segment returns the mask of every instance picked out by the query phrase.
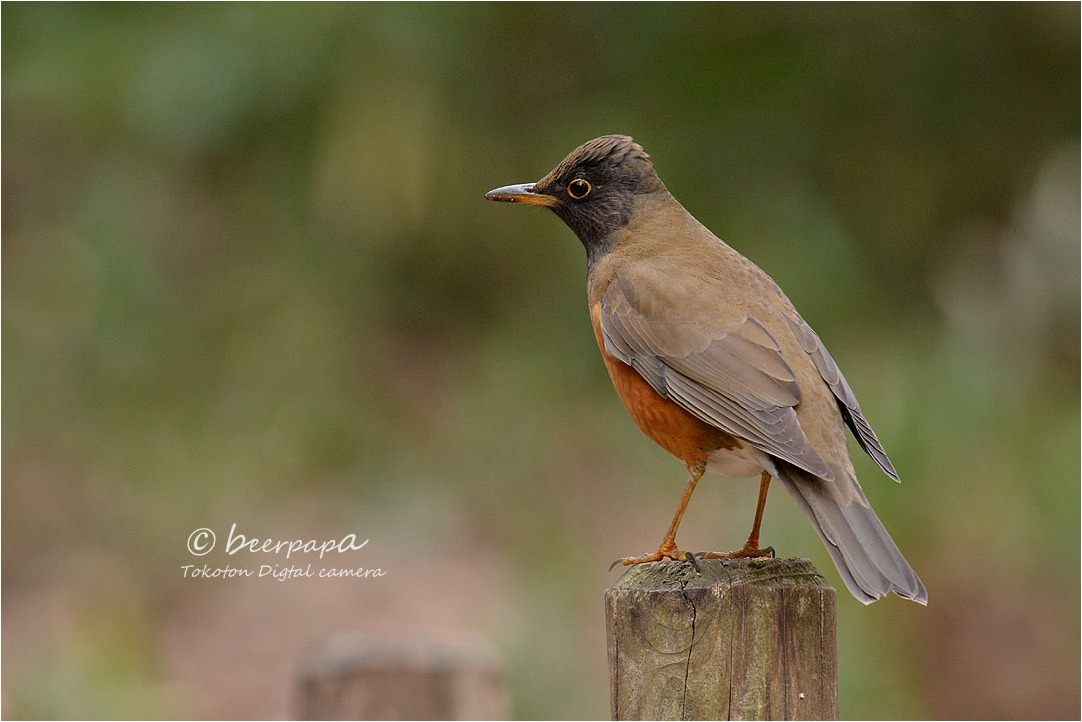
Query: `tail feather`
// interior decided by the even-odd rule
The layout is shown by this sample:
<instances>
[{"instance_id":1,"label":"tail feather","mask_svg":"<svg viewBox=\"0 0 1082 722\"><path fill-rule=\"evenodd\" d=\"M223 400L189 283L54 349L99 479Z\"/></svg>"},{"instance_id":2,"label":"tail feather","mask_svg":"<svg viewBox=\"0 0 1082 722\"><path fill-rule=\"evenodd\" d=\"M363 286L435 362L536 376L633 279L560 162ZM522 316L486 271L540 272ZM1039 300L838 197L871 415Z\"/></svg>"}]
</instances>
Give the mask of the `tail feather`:
<instances>
[{"instance_id":1,"label":"tail feather","mask_svg":"<svg viewBox=\"0 0 1082 722\"><path fill-rule=\"evenodd\" d=\"M785 462L778 462L778 478L802 508L824 542L850 592L863 603L868 604L892 592L903 598L926 604L928 595L923 584L901 553L858 487L858 500L846 505L836 500L823 481Z\"/></svg>"}]
</instances>

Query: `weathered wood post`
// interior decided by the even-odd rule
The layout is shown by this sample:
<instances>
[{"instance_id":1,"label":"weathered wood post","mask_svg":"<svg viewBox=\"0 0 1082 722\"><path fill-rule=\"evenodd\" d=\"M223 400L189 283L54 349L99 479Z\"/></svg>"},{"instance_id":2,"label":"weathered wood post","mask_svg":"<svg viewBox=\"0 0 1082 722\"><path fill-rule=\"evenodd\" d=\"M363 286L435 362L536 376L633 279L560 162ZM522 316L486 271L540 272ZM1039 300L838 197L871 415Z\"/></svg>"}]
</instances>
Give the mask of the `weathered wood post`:
<instances>
[{"instance_id":1,"label":"weathered wood post","mask_svg":"<svg viewBox=\"0 0 1082 722\"><path fill-rule=\"evenodd\" d=\"M491 653L478 645L429 642L391 641L343 637L331 641L308 660L301 673L299 718L317 720L497 720L509 718L508 700L500 667Z\"/></svg>"},{"instance_id":2,"label":"weathered wood post","mask_svg":"<svg viewBox=\"0 0 1082 722\"><path fill-rule=\"evenodd\" d=\"M835 594L808 559L762 560L700 560L701 576L690 563L667 562L634 566L605 593L612 719L763 719L838 719Z\"/></svg>"}]
</instances>

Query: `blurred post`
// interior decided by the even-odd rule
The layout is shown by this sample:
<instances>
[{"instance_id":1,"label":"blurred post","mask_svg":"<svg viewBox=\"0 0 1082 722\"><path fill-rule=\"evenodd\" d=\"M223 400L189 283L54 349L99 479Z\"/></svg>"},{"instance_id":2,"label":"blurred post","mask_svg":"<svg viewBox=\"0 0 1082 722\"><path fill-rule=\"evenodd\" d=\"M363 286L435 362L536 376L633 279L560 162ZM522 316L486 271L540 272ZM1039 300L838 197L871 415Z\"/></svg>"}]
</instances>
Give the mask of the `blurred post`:
<instances>
[{"instance_id":1,"label":"blurred post","mask_svg":"<svg viewBox=\"0 0 1082 722\"><path fill-rule=\"evenodd\" d=\"M403 641L387 641L359 638L334 639L308 660L301 674L300 719L357 720L484 720L508 719L509 712L502 672L492 653L477 645Z\"/></svg>"},{"instance_id":2,"label":"blurred post","mask_svg":"<svg viewBox=\"0 0 1082 722\"><path fill-rule=\"evenodd\" d=\"M690 564L671 562L633 567L605 594L612 719L838 719L835 594L808 559L767 560L701 560L699 576Z\"/></svg>"}]
</instances>

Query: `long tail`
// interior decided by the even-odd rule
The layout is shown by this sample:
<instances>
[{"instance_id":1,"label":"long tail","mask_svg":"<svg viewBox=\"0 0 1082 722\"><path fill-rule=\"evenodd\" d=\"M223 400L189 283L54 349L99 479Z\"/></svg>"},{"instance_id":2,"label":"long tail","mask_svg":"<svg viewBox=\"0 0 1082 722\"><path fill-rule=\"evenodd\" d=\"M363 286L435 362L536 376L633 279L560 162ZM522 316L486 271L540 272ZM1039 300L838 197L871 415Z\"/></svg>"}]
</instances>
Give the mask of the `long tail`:
<instances>
[{"instance_id":1,"label":"long tail","mask_svg":"<svg viewBox=\"0 0 1082 722\"><path fill-rule=\"evenodd\" d=\"M927 593L923 584L897 547L860 490L858 500L846 506L833 499L824 487L823 481L785 462L777 462L778 478L800 505L820 536L851 593L864 604L869 604L892 591L903 598L927 604Z\"/></svg>"}]
</instances>

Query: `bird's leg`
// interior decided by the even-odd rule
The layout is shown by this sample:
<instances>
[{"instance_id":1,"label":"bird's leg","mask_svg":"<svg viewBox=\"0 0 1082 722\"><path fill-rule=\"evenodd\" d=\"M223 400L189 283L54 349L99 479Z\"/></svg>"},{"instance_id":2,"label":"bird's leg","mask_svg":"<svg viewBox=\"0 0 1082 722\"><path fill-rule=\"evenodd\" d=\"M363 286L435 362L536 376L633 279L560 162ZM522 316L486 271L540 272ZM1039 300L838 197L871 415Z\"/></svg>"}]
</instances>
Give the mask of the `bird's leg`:
<instances>
[{"instance_id":1,"label":"bird's leg","mask_svg":"<svg viewBox=\"0 0 1082 722\"><path fill-rule=\"evenodd\" d=\"M681 500L668 531L665 535L657 551L648 555L618 559L610 566L610 570L619 563L626 566L658 561L667 558L679 561L695 561L690 553L678 549L675 542L675 538L684 513L698 482L706 470L706 461L701 461L696 463L687 465L690 475Z\"/></svg>"},{"instance_id":2,"label":"bird's leg","mask_svg":"<svg viewBox=\"0 0 1082 722\"><path fill-rule=\"evenodd\" d=\"M760 491L752 530L744 546L741 550L726 553L710 552L699 554L699 558L719 558L723 559L742 558L774 557L774 551L772 547L760 550L759 545L760 528L764 511L771 476L769 472L763 470L761 477Z\"/></svg>"}]
</instances>

